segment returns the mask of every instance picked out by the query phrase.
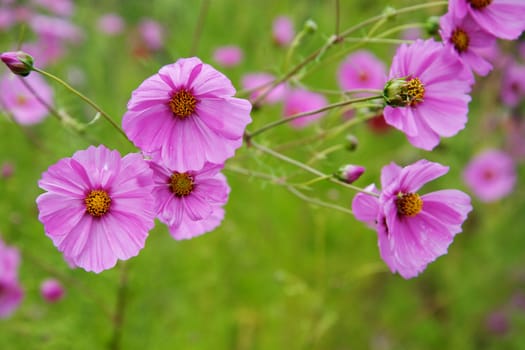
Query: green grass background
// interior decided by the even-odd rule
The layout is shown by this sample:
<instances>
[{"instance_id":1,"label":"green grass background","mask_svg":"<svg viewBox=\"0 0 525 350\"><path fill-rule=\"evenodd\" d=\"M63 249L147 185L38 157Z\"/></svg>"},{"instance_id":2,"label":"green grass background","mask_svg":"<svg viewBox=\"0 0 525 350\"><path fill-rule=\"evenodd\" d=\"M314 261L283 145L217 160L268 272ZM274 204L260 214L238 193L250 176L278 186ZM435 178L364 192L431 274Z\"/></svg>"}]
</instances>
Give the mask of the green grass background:
<instances>
[{"instance_id":1,"label":"green grass background","mask_svg":"<svg viewBox=\"0 0 525 350\"><path fill-rule=\"evenodd\" d=\"M519 169L520 177L514 194L494 204L483 204L473 199L474 209L446 256L439 258L419 277L408 281L390 273L378 254L376 235L350 215L305 203L279 186L225 170L232 190L224 223L213 232L188 241L175 241L158 221L139 256L127 261L128 279L121 345L124 349L525 349L525 311L512 306L511 299L515 293L525 293L525 257L523 169ZM68 268L39 223L35 199L41 192L36 183L48 166L92 144L50 118L38 126L22 128L4 119L0 120L0 160L15 164L15 176L0 180L0 232L3 239L23 252L20 278L27 294L20 308L11 318L0 321L0 349L100 349L108 347L114 331L112 320L102 310L115 308L121 265L98 275ZM201 1L131 0L127 1L77 1L74 21L86 31L85 41L71 49L67 57L47 70L66 78L72 68L83 70L86 82L78 88L120 121L132 90L162 66L190 53ZM282 75L285 50L274 47L270 33L272 19L281 14L291 15L297 29L309 18L316 22L319 30L305 39L293 57L293 64L323 44L333 34L335 26L334 1L255 1L211 0L198 47L198 57L210 63L214 48L231 43L243 47L246 60L238 67L222 70L239 89L240 78L245 72L267 71ZM392 161L405 165L423 157L451 166L450 173L426 186L423 192L445 188L465 189L460 172L472 155L486 147L501 147L504 135L500 128L487 127L487 120L502 121L505 112L497 102L499 75L498 71L475 87L467 128L432 152L415 150L397 130L378 136L362 124L350 131L360 140L357 151L340 150L313 165L329 174L345 163L363 164L368 170L356 185L378 184L381 167ZM159 20L166 28L166 50L139 61L131 53L131 27L144 16ZM280 176L297 173L289 181L310 180L309 176L244 146L227 164ZM341 0L341 29L381 12L387 6L401 7L417 3L413 1L375 1ZM319 124L297 132L285 125L260 136L259 143L272 146L316 133L341 122L340 113L332 112ZM302 79L306 86L336 90L335 73L341 58L329 59L343 48L335 48ZM102 119L87 130L88 138L124 153L135 151ZM97 33L95 20L105 12L118 12L129 25L126 34L112 39ZM95 113L55 83L56 105L84 123ZM355 192L329 183L318 183L309 194L348 207ZM66 298L55 304L45 304L38 291L42 279L57 276L66 287ZM306 145L285 153L304 161L325 148L344 142L344 134L336 139ZM509 331L501 337L486 330L486 317L495 311L503 311L509 320ZM400 24L424 21L428 15L445 13L446 7L396 17L381 27L380 31ZM281 105L255 110L250 130L281 117ZM388 67L396 46L372 44L363 46L380 56ZM19 30L0 33L3 52L16 45Z\"/></svg>"}]
</instances>

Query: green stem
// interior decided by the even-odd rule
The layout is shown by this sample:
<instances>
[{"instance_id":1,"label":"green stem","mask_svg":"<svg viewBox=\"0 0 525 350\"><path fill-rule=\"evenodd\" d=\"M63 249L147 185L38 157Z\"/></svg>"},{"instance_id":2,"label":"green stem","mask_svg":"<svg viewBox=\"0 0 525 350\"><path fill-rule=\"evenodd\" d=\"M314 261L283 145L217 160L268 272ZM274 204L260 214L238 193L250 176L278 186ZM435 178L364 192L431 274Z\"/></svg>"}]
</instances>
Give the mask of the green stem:
<instances>
[{"instance_id":1,"label":"green stem","mask_svg":"<svg viewBox=\"0 0 525 350\"><path fill-rule=\"evenodd\" d=\"M274 151L264 146L258 144L252 141L251 145L255 148L261 151L278 159L293 165L297 167L320 177L326 177L330 181L337 184L350 189L367 194L377 197L380 196L373 192L367 191L353 185L342 182L336 179L332 176L330 176L305 164L294 159L288 157L283 154Z\"/></svg>"},{"instance_id":2,"label":"green stem","mask_svg":"<svg viewBox=\"0 0 525 350\"><path fill-rule=\"evenodd\" d=\"M353 212L349 209L330 203L322 201L318 199L307 196L293 187L292 188L291 186L286 189L301 199L312 204L325 207L343 212L347 214L353 215Z\"/></svg>"},{"instance_id":3,"label":"green stem","mask_svg":"<svg viewBox=\"0 0 525 350\"><path fill-rule=\"evenodd\" d=\"M58 77L52 74L38 68L34 67L33 66L33 70L57 82L62 85L68 90L79 97L81 99L88 104L98 112L99 112L102 117L108 121L129 143L133 144L128 138L124 131L120 127L111 117L94 102L86 96L74 88L66 82Z\"/></svg>"},{"instance_id":4,"label":"green stem","mask_svg":"<svg viewBox=\"0 0 525 350\"><path fill-rule=\"evenodd\" d=\"M256 130L251 133L246 132L246 139L249 141L255 136L260 134L275 127L289 122L293 120L312 115L326 111L332 109L348 105L355 103L379 99L383 98L383 96L372 96L370 97L358 98L331 104L316 110L299 113L290 116L270 123Z\"/></svg>"},{"instance_id":5,"label":"green stem","mask_svg":"<svg viewBox=\"0 0 525 350\"><path fill-rule=\"evenodd\" d=\"M198 48L199 43L202 31L202 30L204 26L206 15L208 11L210 3L210 0L202 0L196 27L194 32L191 49L190 50L190 56L193 56L197 54Z\"/></svg>"},{"instance_id":6,"label":"green stem","mask_svg":"<svg viewBox=\"0 0 525 350\"><path fill-rule=\"evenodd\" d=\"M124 315L127 299L128 266L126 262L122 262L120 266L120 278L119 285L117 289L117 293L116 306L115 313L113 319L113 332L111 340L109 344L109 350L117 350L121 348L121 343L123 328Z\"/></svg>"},{"instance_id":7,"label":"green stem","mask_svg":"<svg viewBox=\"0 0 525 350\"><path fill-rule=\"evenodd\" d=\"M392 44L396 45L403 44L408 44L413 43L413 40L396 39L390 38L356 38L350 37L352 38L345 38L345 41L348 42L370 43L383 44Z\"/></svg>"}]
</instances>

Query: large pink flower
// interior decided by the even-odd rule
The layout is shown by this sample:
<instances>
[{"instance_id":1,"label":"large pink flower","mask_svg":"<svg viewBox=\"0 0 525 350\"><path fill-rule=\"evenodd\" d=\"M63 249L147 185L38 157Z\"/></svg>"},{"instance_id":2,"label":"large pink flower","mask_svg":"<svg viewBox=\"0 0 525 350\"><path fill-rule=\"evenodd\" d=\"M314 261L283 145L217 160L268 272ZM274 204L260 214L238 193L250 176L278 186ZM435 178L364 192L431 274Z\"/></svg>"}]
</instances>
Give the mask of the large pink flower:
<instances>
[{"instance_id":1,"label":"large pink flower","mask_svg":"<svg viewBox=\"0 0 525 350\"><path fill-rule=\"evenodd\" d=\"M129 154L122 158L118 152L109 150L105 146L90 147L86 150L78 151L70 158L65 158L50 167L42 176L38 186L47 191L37 198L39 213L39 220L43 223L46 234L72 264L97 273L113 267L118 259L125 260L136 255L143 248L149 231L154 225L154 199L151 194L153 187L152 172L148 165L139 154Z\"/></svg>"},{"instance_id":2,"label":"large pink flower","mask_svg":"<svg viewBox=\"0 0 525 350\"><path fill-rule=\"evenodd\" d=\"M222 165L206 163L201 170L180 172L172 170L154 162L149 162L154 174L155 186L153 192L156 202L156 210L159 220L168 225L171 235L176 239L187 239L215 229L220 223L225 215L222 206L226 203L230 189L224 176L220 172Z\"/></svg>"},{"instance_id":3,"label":"large pink flower","mask_svg":"<svg viewBox=\"0 0 525 350\"><path fill-rule=\"evenodd\" d=\"M0 108L3 107L11 114L16 122L23 125L29 125L36 124L42 121L49 113L47 107L29 90L26 87L20 79L24 79L38 95L42 101L49 105L52 105L53 94L52 90L42 77L36 74L32 74L23 78L16 76L9 72L0 78Z\"/></svg>"},{"instance_id":4,"label":"large pink flower","mask_svg":"<svg viewBox=\"0 0 525 350\"><path fill-rule=\"evenodd\" d=\"M476 196L483 202L492 202L500 199L510 194L514 188L517 180L517 175L514 161L511 156L504 152L496 149L488 149L474 157L465 168L463 176L465 182Z\"/></svg>"},{"instance_id":5,"label":"large pink flower","mask_svg":"<svg viewBox=\"0 0 525 350\"><path fill-rule=\"evenodd\" d=\"M521 0L450 0L448 6L449 12L459 17L463 17L470 14L480 27L495 36L499 38L512 40L518 38L525 29L525 1Z\"/></svg>"},{"instance_id":6,"label":"large pink flower","mask_svg":"<svg viewBox=\"0 0 525 350\"><path fill-rule=\"evenodd\" d=\"M375 225L378 235L378 243L381 256L393 273L397 272L405 278L411 278L416 276L425 269L427 265L438 257L447 253L448 246L452 243L454 236L462 230L461 226L472 209L469 196L459 190L443 190L426 194L420 196L417 192L426 183L448 172L448 168L437 163L422 160L403 168L393 163L382 168L381 176L382 191L379 198L362 193L356 195L352 203L352 209L357 219L371 225Z\"/></svg>"},{"instance_id":7,"label":"large pink flower","mask_svg":"<svg viewBox=\"0 0 525 350\"><path fill-rule=\"evenodd\" d=\"M481 55L485 50L489 50L495 46L496 42L496 37L483 30L477 23L473 21L470 15L460 18L455 16L450 12L440 18L440 33L445 45L450 47L456 54L468 67L479 75L484 76L488 74L493 66Z\"/></svg>"},{"instance_id":8,"label":"large pink flower","mask_svg":"<svg viewBox=\"0 0 525 350\"><path fill-rule=\"evenodd\" d=\"M246 125L251 122L250 114L251 106L247 100L232 97L236 92L229 79L209 65L194 57L181 59L173 64L162 67L158 73L147 79L134 91L128 105L128 110L122 120L123 129L134 144L156 161L179 171L202 168L205 162L220 164L233 155L235 151L242 143L242 138Z\"/></svg>"},{"instance_id":9,"label":"large pink flower","mask_svg":"<svg viewBox=\"0 0 525 350\"><path fill-rule=\"evenodd\" d=\"M18 271L20 260L20 256L19 251L15 248L6 246L2 240L0 240L0 319L9 317L19 306L24 296L24 292L18 280Z\"/></svg>"},{"instance_id":10,"label":"large pink flower","mask_svg":"<svg viewBox=\"0 0 525 350\"><path fill-rule=\"evenodd\" d=\"M412 145L427 150L431 150L440 143L440 136L449 137L458 133L465 125L467 121L468 105L470 98L469 94L473 82L471 73L453 53L441 44L431 39L426 41L418 40L412 45L401 45L393 59L387 84L384 91L385 99L388 105L384 110L384 116L387 123L404 132Z\"/></svg>"}]
</instances>

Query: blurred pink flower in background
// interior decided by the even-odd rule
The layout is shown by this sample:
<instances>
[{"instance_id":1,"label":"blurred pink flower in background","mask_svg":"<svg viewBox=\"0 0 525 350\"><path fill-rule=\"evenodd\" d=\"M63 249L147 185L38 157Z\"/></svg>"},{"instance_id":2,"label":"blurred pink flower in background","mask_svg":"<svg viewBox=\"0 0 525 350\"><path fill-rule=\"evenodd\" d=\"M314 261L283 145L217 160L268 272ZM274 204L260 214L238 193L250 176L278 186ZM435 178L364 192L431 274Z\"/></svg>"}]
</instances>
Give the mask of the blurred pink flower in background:
<instances>
[{"instance_id":1,"label":"blurred pink flower in background","mask_svg":"<svg viewBox=\"0 0 525 350\"><path fill-rule=\"evenodd\" d=\"M4 161L0 167L0 177L3 179L7 179L11 177L14 173L15 168L13 163L9 161Z\"/></svg>"},{"instance_id":2,"label":"blurred pink flower in background","mask_svg":"<svg viewBox=\"0 0 525 350\"><path fill-rule=\"evenodd\" d=\"M525 66L517 63L513 62L506 66L503 76L502 80L502 84L500 92L501 94L501 98L504 104L510 107L516 107L525 97Z\"/></svg>"},{"instance_id":3,"label":"blurred pink flower in background","mask_svg":"<svg viewBox=\"0 0 525 350\"><path fill-rule=\"evenodd\" d=\"M0 106L6 109L13 117L16 122L22 125L29 125L39 123L48 115L49 111L24 85L20 79L24 79L36 92L43 101L49 105L53 105L53 91L41 76L35 74L31 74L24 78L16 76L9 72L0 78L0 91L3 91L0 95Z\"/></svg>"},{"instance_id":4,"label":"blurred pink flower in background","mask_svg":"<svg viewBox=\"0 0 525 350\"><path fill-rule=\"evenodd\" d=\"M100 16L97 22L97 27L101 32L111 36L118 35L124 30L125 26L124 19L123 21L122 17L115 13L108 13Z\"/></svg>"},{"instance_id":5,"label":"blurred pink flower in background","mask_svg":"<svg viewBox=\"0 0 525 350\"><path fill-rule=\"evenodd\" d=\"M383 113L387 123L404 132L408 140L413 146L426 150L431 150L439 144L441 137L451 137L464 128L467 121L468 105L471 99L469 95L473 81L472 74L457 58L451 51L445 48L442 44L430 39L425 41L419 40L410 45L402 44L393 58L388 81L384 91L387 104Z\"/></svg>"},{"instance_id":6,"label":"blurred pink flower in background","mask_svg":"<svg viewBox=\"0 0 525 350\"><path fill-rule=\"evenodd\" d=\"M41 295L44 300L50 303L54 303L60 301L64 297L65 291L62 285L58 280L50 278L45 280L41 283L40 290Z\"/></svg>"},{"instance_id":7,"label":"blurred pink flower in background","mask_svg":"<svg viewBox=\"0 0 525 350\"><path fill-rule=\"evenodd\" d=\"M425 160L421 160L403 168L394 163L384 166L381 171L381 180L382 190L379 198L363 193L358 193L354 198L352 204L352 210L356 218L370 226L374 225L377 231L380 254L393 273L397 272L406 279L415 277L425 269L427 265L446 253L456 234L462 231L461 227L468 214L472 209L469 196L459 190L442 190L421 195L417 193L424 184L447 173L449 168L440 164Z\"/></svg>"},{"instance_id":8,"label":"blurred pink flower in background","mask_svg":"<svg viewBox=\"0 0 525 350\"><path fill-rule=\"evenodd\" d=\"M20 254L17 248L9 247L0 239L0 319L9 317L19 306L24 296L24 292L18 280L18 270L20 262Z\"/></svg>"},{"instance_id":9,"label":"blurred pink flower in background","mask_svg":"<svg viewBox=\"0 0 525 350\"><path fill-rule=\"evenodd\" d=\"M152 172L141 154L128 154L122 158L118 151L112 151L101 145L97 147L91 146L87 149L75 152L71 158L64 158L48 168L38 183L39 187L46 191L36 199L39 212L39 219L44 225L45 233L53 242L57 249L63 253L69 263L97 273L115 266L118 260L126 260L137 255L144 246L148 233L154 227L154 199L151 194L153 187Z\"/></svg>"},{"instance_id":10,"label":"blurred pink flower in background","mask_svg":"<svg viewBox=\"0 0 525 350\"><path fill-rule=\"evenodd\" d=\"M273 21L272 28L272 36L275 43L280 46L287 46L293 41L295 34L294 26L292 20L287 16L279 16Z\"/></svg>"},{"instance_id":11,"label":"blurred pink flower in background","mask_svg":"<svg viewBox=\"0 0 525 350\"><path fill-rule=\"evenodd\" d=\"M143 81L139 87L133 91L127 106L128 110L122 120L123 129L133 143L156 162L160 163L171 169L181 172L199 169L207 162L221 164L234 155L236 149L242 145L245 126L251 122L251 104L247 100L233 97L236 91L231 82L226 76L196 57L178 59L175 63L163 66L157 73Z\"/></svg>"},{"instance_id":12,"label":"blurred pink flower in background","mask_svg":"<svg viewBox=\"0 0 525 350\"><path fill-rule=\"evenodd\" d=\"M30 54L35 60L35 65L39 68L44 68L49 65L54 63L64 56L66 51L64 46L62 42L58 39L50 37L45 36L37 39L39 41L24 43L22 45L22 50Z\"/></svg>"},{"instance_id":13,"label":"blurred pink flower in background","mask_svg":"<svg viewBox=\"0 0 525 350\"><path fill-rule=\"evenodd\" d=\"M375 89L382 90L386 81L386 69L385 64L372 53L364 50L359 50L349 55L340 65L337 73L337 77L339 85L343 90L366 89ZM365 96L370 95L367 93L359 94L359 96Z\"/></svg>"},{"instance_id":14,"label":"blurred pink flower in background","mask_svg":"<svg viewBox=\"0 0 525 350\"><path fill-rule=\"evenodd\" d=\"M242 50L239 46L230 45L228 46L224 46L216 48L213 53L213 60L223 67L232 67L236 66L242 62L244 55Z\"/></svg>"},{"instance_id":15,"label":"blurred pink flower in background","mask_svg":"<svg viewBox=\"0 0 525 350\"><path fill-rule=\"evenodd\" d=\"M16 19L14 13L11 9L7 8L0 8L0 31L6 30L10 28L16 21Z\"/></svg>"},{"instance_id":16,"label":"blurred pink flower in background","mask_svg":"<svg viewBox=\"0 0 525 350\"><path fill-rule=\"evenodd\" d=\"M164 29L159 22L147 18L142 20L138 25L138 28L141 39L149 50L156 51L162 48L164 44Z\"/></svg>"},{"instance_id":17,"label":"blurred pink flower in background","mask_svg":"<svg viewBox=\"0 0 525 350\"><path fill-rule=\"evenodd\" d=\"M514 160L506 153L496 149L488 149L477 155L468 163L463 172L463 179L474 195L484 202L491 202L496 201L510 194L516 183L517 177Z\"/></svg>"},{"instance_id":18,"label":"blurred pink flower in background","mask_svg":"<svg viewBox=\"0 0 525 350\"><path fill-rule=\"evenodd\" d=\"M313 111L325 107L328 103L324 95L306 90L300 89L296 89L289 92L286 96L284 102L284 109L283 113L284 117L289 117L295 114ZM323 117L327 113L323 112L295 119L289 122L290 125L295 128L302 128Z\"/></svg>"},{"instance_id":19,"label":"blurred pink flower in background","mask_svg":"<svg viewBox=\"0 0 525 350\"><path fill-rule=\"evenodd\" d=\"M508 315L502 310L497 310L492 312L486 317L485 322L485 327L491 334L502 336L508 333L510 329L510 321Z\"/></svg>"},{"instance_id":20,"label":"blurred pink flower in background","mask_svg":"<svg viewBox=\"0 0 525 350\"><path fill-rule=\"evenodd\" d=\"M244 90L250 90L250 100L254 101L263 93L268 90L270 83L276 79L274 75L267 73L246 73L241 79L241 85ZM263 103L274 104L283 100L287 89L285 84L279 84L263 99Z\"/></svg>"},{"instance_id":21,"label":"blurred pink flower in background","mask_svg":"<svg viewBox=\"0 0 525 350\"><path fill-rule=\"evenodd\" d=\"M420 39L423 37L423 33L420 27L412 27L412 28L408 28L402 31L401 35L401 39L406 40L413 40Z\"/></svg>"},{"instance_id":22,"label":"blurred pink flower in background","mask_svg":"<svg viewBox=\"0 0 525 350\"><path fill-rule=\"evenodd\" d=\"M479 25L468 15L462 18L456 17L450 12L440 18L440 34L446 46L450 48L468 68L481 76L487 75L492 69L492 65L476 50L493 47L496 42L496 38L479 27Z\"/></svg>"},{"instance_id":23,"label":"blurred pink flower in background","mask_svg":"<svg viewBox=\"0 0 525 350\"><path fill-rule=\"evenodd\" d=\"M33 30L40 38L53 39L59 40L60 42L77 43L85 38L82 30L68 19L39 15L33 15L30 20L30 25Z\"/></svg>"},{"instance_id":24,"label":"blurred pink flower in background","mask_svg":"<svg viewBox=\"0 0 525 350\"><path fill-rule=\"evenodd\" d=\"M506 152L510 155L517 161L521 161L525 160L525 116L512 116L505 125L506 136L505 143L505 148Z\"/></svg>"},{"instance_id":25,"label":"blurred pink flower in background","mask_svg":"<svg viewBox=\"0 0 525 350\"><path fill-rule=\"evenodd\" d=\"M172 236L176 239L188 239L213 230L220 224L224 216L223 206L227 201L230 190L225 177L220 171L223 165L206 163L202 169L195 171L180 172L174 171L154 162L149 162L152 169L155 186L153 192L156 202L156 214L160 221L167 225Z\"/></svg>"},{"instance_id":26,"label":"blurred pink flower in background","mask_svg":"<svg viewBox=\"0 0 525 350\"><path fill-rule=\"evenodd\" d=\"M33 4L40 6L53 13L60 16L68 17L72 15L74 10L74 3L70 0L32 0Z\"/></svg>"}]
</instances>

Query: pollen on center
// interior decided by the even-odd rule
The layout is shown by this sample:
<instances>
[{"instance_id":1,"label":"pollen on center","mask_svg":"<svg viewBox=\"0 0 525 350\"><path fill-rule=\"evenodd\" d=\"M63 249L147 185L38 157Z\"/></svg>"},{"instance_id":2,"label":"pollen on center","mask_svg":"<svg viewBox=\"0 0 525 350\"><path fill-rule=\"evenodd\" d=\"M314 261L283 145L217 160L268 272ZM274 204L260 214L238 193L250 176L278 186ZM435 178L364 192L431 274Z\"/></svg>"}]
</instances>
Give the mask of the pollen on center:
<instances>
[{"instance_id":1,"label":"pollen on center","mask_svg":"<svg viewBox=\"0 0 525 350\"><path fill-rule=\"evenodd\" d=\"M463 30L459 28L456 28L452 33L450 40L452 44L453 44L457 52L461 53L467 50L469 46L470 40L468 34Z\"/></svg>"},{"instance_id":2,"label":"pollen on center","mask_svg":"<svg viewBox=\"0 0 525 350\"><path fill-rule=\"evenodd\" d=\"M422 210L423 206L423 202L420 196L416 193L401 193L397 195L396 203L397 209L399 214L405 216L412 217L418 214Z\"/></svg>"},{"instance_id":3,"label":"pollen on center","mask_svg":"<svg viewBox=\"0 0 525 350\"><path fill-rule=\"evenodd\" d=\"M189 91L183 88L181 88L173 93L169 101L169 106L174 115L180 119L184 119L194 113L197 105L198 101L193 94Z\"/></svg>"},{"instance_id":4,"label":"pollen on center","mask_svg":"<svg viewBox=\"0 0 525 350\"><path fill-rule=\"evenodd\" d=\"M183 197L189 195L193 191L194 187L194 181L192 176L186 172L182 173L177 172L173 172L170 178L169 184L170 190L175 196L179 197Z\"/></svg>"},{"instance_id":5,"label":"pollen on center","mask_svg":"<svg viewBox=\"0 0 525 350\"><path fill-rule=\"evenodd\" d=\"M423 84L420 80L420 79L416 77L409 80L406 85L405 89L405 93L409 102L409 104L413 106L417 104L422 101L425 93L425 89Z\"/></svg>"},{"instance_id":6,"label":"pollen on center","mask_svg":"<svg viewBox=\"0 0 525 350\"><path fill-rule=\"evenodd\" d=\"M91 216L96 217L101 217L105 215L109 211L111 204L111 199L109 195L106 191L102 190L91 190L85 198L84 201L86 208L86 212L90 214Z\"/></svg>"},{"instance_id":7,"label":"pollen on center","mask_svg":"<svg viewBox=\"0 0 525 350\"><path fill-rule=\"evenodd\" d=\"M472 5L470 6L476 9L482 9L488 6L492 3L492 0L468 0L468 2Z\"/></svg>"}]
</instances>

